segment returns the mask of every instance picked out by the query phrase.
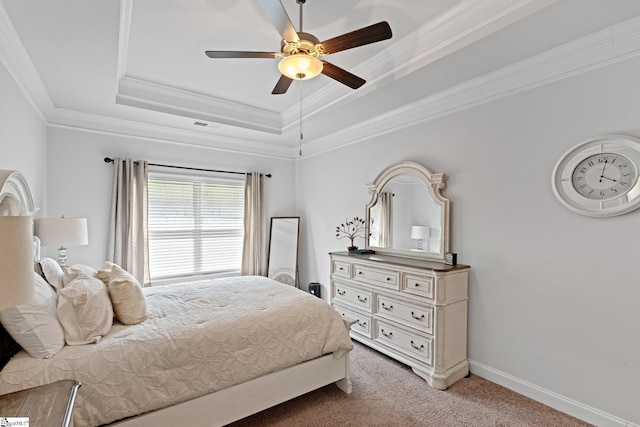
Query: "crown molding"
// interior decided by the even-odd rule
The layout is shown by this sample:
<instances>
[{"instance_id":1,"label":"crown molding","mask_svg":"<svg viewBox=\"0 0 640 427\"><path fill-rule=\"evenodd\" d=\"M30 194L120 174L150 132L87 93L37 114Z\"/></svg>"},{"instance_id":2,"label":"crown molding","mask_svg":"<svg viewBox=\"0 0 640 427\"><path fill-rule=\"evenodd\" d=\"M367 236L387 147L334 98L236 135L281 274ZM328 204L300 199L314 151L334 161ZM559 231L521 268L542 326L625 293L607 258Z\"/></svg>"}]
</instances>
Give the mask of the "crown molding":
<instances>
[{"instance_id":1,"label":"crown molding","mask_svg":"<svg viewBox=\"0 0 640 427\"><path fill-rule=\"evenodd\" d=\"M0 2L0 63L2 63L41 119L46 122L45 112L53 108L53 103L44 84L41 79L31 59L23 45L6 11L2 2Z\"/></svg>"},{"instance_id":2,"label":"crown molding","mask_svg":"<svg viewBox=\"0 0 640 427\"><path fill-rule=\"evenodd\" d=\"M334 133L303 143L304 157L311 156L388 133L465 109L635 57L640 56L640 17L637 17L466 82ZM43 120L53 127L63 127L152 139L157 141L288 159L298 158L297 147L264 143L245 139L216 135L215 131L205 133L55 108L40 77L17 35L0 1L0 60ZM125 77L122 83L134 94L136 89L147 90L152 94L164 91L187 105L181 106L189 109L191 102L199 108L204 100L190 92ZM271 113L257 109L256 114L266 121L272 132L282 127ZM526 13L524 7L543 4L533 1L511 2L522 13ZM435 45L430 53L425 52L420 61L433 60L430 56L439 54ZM362 66L378 67L375 61L387 62L376 56ZM234 107L223 102L214 104L219 108ZM327 86L328 91L335 90L339 85ZM236 105L236 113L245 109ZM456 48L452 40L449 49ZM318 99L328 99L323 95L318 95ZM499 5L498 0L487 4ZM462 15L457 22L465 22ZM199 117L190 112L189 117ZM129 0L122 0L124 4L129 4Z\"/></svg>"},{"instance_id":3,"label":"crown molding","mask_svg":"<svg viewBox=\"0 0 640 427\"><path fill-rule=\"evenodd\" d=\"M333 81L303 100L308 113L304 116L309 117L327 108L338 105L355 96L362 96L376 88L376 84L390 77L399 78L431 63L557 1L553 0L488 0L481 2L466 0L436 22L431 22L404 38L401 42L380 51L355 69L356 74L377 76L355 94L351 91L346 92L341 84ZM251 106L152 82L126 75L126 59L129 42L132 7L132 0L121 0L120 35L118 61L118 91L116 103L233 126L272 133L280 134L294 126L299 120L300 103L296 103L281 114L257 109Z\"/></svg>"},{"instance_id":4,"label":"crown molding","mask_svg":"<svg viewBox=\"0 0 640 427\"><path fill-rule=\"evenodd\" d=\"M262 109L194 92L125 75L118 83L116 98L116 103L201 120L276 134L280 134L282 125L280 114Z\"/></svg>"},{"instance_id":5,"label":"crown molding","mask_svg":"<svg viewBox=\"0 0 640 427\"><path fill-rule=\"evenodd\" d=\"M49 127L62 128L142 139L172 145L196 147L218 151L223 151L283 159L294 159L294 153L290 146L278 146L273 144L200 132L192 131L165 126L81 112L58 108L54 108L46 116Z\"/></svg>"},{"instance_id":6,"label":"crown molding","mask_svg":"<svg viewBox=\"0 0 640 427\"><path fill-rule=\"evenodd\" d=\"M563 79L620 62L640 55L640 16L523 60L511 65L439 92L420 100L359 123L343 130L317 138L303 145L305 157L311 156L392 132L446 115L551 83Z\"/></svg>"}]
</instances>

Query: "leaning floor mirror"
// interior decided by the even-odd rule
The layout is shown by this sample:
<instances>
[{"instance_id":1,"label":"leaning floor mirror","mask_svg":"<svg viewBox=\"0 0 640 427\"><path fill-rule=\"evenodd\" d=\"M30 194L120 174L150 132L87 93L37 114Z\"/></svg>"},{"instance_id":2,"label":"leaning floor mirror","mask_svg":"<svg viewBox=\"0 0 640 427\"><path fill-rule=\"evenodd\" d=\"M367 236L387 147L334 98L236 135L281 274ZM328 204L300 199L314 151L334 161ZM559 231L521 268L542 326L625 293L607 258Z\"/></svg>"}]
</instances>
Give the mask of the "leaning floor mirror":
<instances>
[{"instance_id":1,"label":"leaning floor mirror","mask_svg":"<svg viewBox=\"0 0 640 427\"><path fill-rule=\"evenodd\" d=\"M268 277L285 284L298 287L297 273L298 254L299 229L300 217L271 217L269 244L268 263L267 267Z\"/></svg>"}]
</instances>

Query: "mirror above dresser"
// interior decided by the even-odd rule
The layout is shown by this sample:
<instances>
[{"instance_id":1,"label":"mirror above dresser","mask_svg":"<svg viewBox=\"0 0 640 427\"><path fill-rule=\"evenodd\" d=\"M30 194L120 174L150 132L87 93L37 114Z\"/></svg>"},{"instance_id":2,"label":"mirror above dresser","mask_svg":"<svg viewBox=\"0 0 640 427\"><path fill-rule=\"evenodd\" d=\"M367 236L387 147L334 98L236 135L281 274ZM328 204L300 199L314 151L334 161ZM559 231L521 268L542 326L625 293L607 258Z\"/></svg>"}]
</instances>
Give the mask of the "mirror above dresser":
<instances>
[{"instance_id":1,"label":"mirror above dresser","mask_svg":"<svg viewBox=\"0 0 640 427\"><path fill-rule=\"evenodd\" d=\"M404 161L393 164L382 170L372 183L367 185L371 196L370 200L366 206L366 223L365 244L367 248L383 254L421 258L437 261L444 261L445 255L449 250L450 220L450 201L442 195L441 191L445 186L442 173L434 173L427 167L413 161Z\"/></svg>"}]
</instances>

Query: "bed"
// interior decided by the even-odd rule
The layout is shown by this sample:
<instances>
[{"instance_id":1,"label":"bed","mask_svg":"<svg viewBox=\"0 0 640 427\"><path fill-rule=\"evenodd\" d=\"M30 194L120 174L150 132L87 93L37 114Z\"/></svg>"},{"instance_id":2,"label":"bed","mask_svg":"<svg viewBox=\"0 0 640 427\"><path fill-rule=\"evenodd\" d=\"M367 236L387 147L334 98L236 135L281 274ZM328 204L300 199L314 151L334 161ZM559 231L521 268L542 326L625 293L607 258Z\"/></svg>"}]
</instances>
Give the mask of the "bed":
<instances>
[{"instance_id":1,"label":"bed","mask_svg":"<svg viewBox=\"0 0 640 427\"><path fill-rule=\"evenodd\" d=\"M115 321L108 332L91 344L65 345L51 358L34 358L23 350L13 356L0 372L0 395L64 379L73 379L81 382L73 414L75 427L105 425L132 426L213 426L224 425L318 388L335 382L345 393L350 393L349 356L352 344L348 334L349 323L323 301L301 290L261 276L242 276L153 287L142 289L147 310L143 322L129 326Z\"/></svg>"}]
</instances>

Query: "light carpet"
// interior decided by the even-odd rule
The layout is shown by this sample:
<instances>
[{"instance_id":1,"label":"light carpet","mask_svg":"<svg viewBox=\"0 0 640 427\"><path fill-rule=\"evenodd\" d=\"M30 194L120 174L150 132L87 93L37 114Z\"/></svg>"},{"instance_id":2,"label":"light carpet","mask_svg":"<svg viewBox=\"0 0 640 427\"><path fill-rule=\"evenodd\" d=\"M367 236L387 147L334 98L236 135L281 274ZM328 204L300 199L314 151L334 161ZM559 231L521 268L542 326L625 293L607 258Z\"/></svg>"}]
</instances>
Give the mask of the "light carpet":
<instances>
[{"instance_id":1,"label":"light carpet","mask_svg":"<svg viewBox=\"0 0 640 427\"><path fill-rule=\"evenodd\" d=\"M355 347L351 355L351 372L353 384L353 393L347 396L332 384L231 424L232 427L261 426L287 427L364 426L406 427L417 426L471 426L475 427L492 426L556 426L569 427L590 425L475 375L462 379L443 391L431 388L408 367L380 353L354 341Z\"/></svg>"}]
</instances>

